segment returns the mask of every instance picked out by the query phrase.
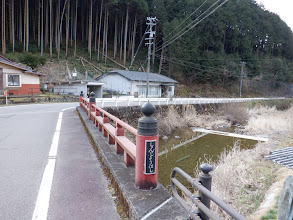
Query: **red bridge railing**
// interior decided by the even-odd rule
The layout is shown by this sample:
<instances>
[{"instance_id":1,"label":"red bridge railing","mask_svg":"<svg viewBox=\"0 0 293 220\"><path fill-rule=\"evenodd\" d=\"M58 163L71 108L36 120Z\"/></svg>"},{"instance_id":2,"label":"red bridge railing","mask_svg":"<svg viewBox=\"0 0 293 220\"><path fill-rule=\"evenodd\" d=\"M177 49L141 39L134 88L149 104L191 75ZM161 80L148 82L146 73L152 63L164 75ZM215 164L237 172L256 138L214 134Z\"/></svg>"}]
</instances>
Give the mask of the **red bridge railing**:
<instances>
[{"instance_id":1,"label":"red bridge railing","mask_svg":"<svg viewBox=\"0 0 293 220\"><path fill-rule=\"evenodd\" d=\"M83 98L83 94L80 95L80 106L88 116L88 117L94 124L107 140L111 144L115 145L115 150L117 154L124 154L124 164L127 166L135 166L135 178L136 186L141 189L149 189L156 188L157 184L158 164L158 145L157 120L150 116L154 113L155 108L148 102L145 108L142 110L145 115L143 118L139 119L138 130L134 128L108 112L96 105L94 96L91 92L91 98ZM133 143L130 139L125 136L125 129L136 137L136 143ZM156 126L149 126L150 123Z\"/></svg>"}]
</instances>

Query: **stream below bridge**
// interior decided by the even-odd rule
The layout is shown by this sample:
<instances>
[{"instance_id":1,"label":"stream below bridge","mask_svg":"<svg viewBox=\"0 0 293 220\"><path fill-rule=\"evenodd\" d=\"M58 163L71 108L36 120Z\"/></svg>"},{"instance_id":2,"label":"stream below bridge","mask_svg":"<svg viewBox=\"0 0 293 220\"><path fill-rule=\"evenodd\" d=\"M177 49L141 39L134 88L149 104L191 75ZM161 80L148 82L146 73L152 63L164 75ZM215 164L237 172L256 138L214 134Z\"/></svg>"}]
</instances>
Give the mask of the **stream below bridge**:
<instances>
[{"instance_id":1,"label":"stream below bridge","mask_svg":"<svg viewBox=\"0 0 293 220\"><path fill-rule=\"evenodd\" d=\"M193 177L195 168L208 159L210 161L217 161L221 153L226 149L233 147L235 143L238 143L242 149L248 149L253 148L258 141L254 140L245 139L219 135L213 134L205 134L198 132L188 131L180 131L176 134L178 138L174 138L167 140L160 140L159 147L159 169L158 178L161 184L163 184L166 188L170 188L170 176L171 172L174 167L179 167ZM180 143L186 142L185 141L190 143L185 144L180 147ZM187 139L196 139L190 142ZM198 136L200 138L195 138Z\"/></svg>"}]
</instances>

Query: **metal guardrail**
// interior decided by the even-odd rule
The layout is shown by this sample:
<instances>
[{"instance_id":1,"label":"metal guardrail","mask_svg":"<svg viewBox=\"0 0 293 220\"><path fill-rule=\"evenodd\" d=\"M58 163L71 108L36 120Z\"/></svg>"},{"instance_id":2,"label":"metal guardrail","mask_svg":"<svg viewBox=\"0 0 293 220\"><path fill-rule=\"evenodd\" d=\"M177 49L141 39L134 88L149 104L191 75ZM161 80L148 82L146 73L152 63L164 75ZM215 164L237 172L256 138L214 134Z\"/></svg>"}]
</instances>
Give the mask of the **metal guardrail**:
<instances>
[{"instance_id":1,"label":"metal guardrail","mask_svg":"<svg viewBox=\"0 0 293 220\"><path fill-rule=\"evenodd\" d=\"M124 97L121 97L117 98L96 98L96 104L101 107L109 107L130 106L141 106L148 101L152 102L152 104L157 105L168 105L195 104L208 104L227 103L246 102L250 101L265 100L272 100L285 99L285 97L265 98L142 98Z\"/></svg>"},{"instance_id":2,"label":"metal guardrail","mask_svg":"<svg viewBox=\"0 0 293 220\"><path fill-rule=\"evenodd\" d=\"M198 180L194 179L181 169L177 167L172 170L171 177L171 186L172 192L177 201L186 209L192 219L198 219L209 220L207 219L220 220L210 209L210 201L212 201L232 217L237 220L246 220L246 218L244 217L231 207L211 192L211 184L212 176L208 173L212 170L212 166L208 164L201 164L200 169L203 173L200 175ZM179 180L175 178L176 172L180 175L192 185L200 194L197 196L189 191ZM182 197L178 194L177 187L195 204L197 208L195 209L187 205L186 201L182 199Z\"/></svg>"}]
</instances>

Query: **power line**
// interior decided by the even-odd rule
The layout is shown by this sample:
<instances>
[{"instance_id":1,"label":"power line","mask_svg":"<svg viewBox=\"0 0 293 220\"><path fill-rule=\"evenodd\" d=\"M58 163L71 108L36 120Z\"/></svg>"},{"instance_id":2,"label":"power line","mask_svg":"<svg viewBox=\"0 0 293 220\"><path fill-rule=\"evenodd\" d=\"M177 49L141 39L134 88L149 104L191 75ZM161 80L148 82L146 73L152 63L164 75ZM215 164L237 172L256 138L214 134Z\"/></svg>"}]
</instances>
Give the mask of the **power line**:
<instances>
[{"instance_id":1,"label":"power line","mask_svg":"<svg viewBox=\"0 0 293 220\"><path fill-rule=\"evenodd\" d=\"M187 28L189 28L182 33L179 32L178 34L173 37L173 39L171 39L165 44L158 48L155 52L159 51L160 50L164 47L166 47L172 43L176 40L178 39L186 33L190 31L190 30L196 26L201 22L211 15L218 9L225 4L228 0L226 0L223 2L214 9L200 20L194 24L193 23L199 18L196 19L187 26ZM218 2L221 0L219 0L211 6L206 12ZM188 26L192 25L190 24L193 24L191 27L188 27ZM201 14L199 17L202 16ZM203 15L205 13L204 11Z\"/></svg>"},{"instance_id":2,"label":"power line","mask_svg":"<svg viewBox=\"0 0 293 220\"><path fill-rule=\"evenodd\" d=\"M132 67L133 63L134 62L138 52L141 46L143 41L144 41L145 36L148 30L148 27L147 27L141 40L136 52L134 56L128 69L130 69Z\"/></svg>"},{"instance_id":3,"label":"power line","mask_svg":"<svg viewBox=\"0 0 293 220\"><path fill-rule=\"evenodd\" d=\"M222 0L218 0L213 4L201 14L194 20L188 24L183 28L176 34L174 36L173 35L171 39L167 40L167 44L169 40L170 42L172 39L173 37L173 39L181 33L188 28L194 23L200 19L200 17L204 15L205 14L219 2ZM194 10L197 11L197 10L198 9Z\"/></svg>"},{"instance_id":4,"label":"power line","mask_svg":"<svg viewBox=\"0 0 293 220\"><path fill-rule=\"evenodd\" d=\"M178 26L173 29L173 31L172 31L165 37L168 37L170 35L176 30L184 23L195 13L209 0L205 0L196 10L191 13L188 17L184 19L185 20L178 25ZM160 40L157 44L156 42L157 45L163 41L164 40Z\"/></svg>"},{"instance_id":5,"label":"power line","mask_svg":"<svg viewBox=\"0 0 293 220\"><path fill-rule=\"evenodd\" d=\"M215 70L222 71L224 71L224 69L218 68L219 69L214 68L214 70L208 70L204 69L194 66L186 64L185 63L181 61L182 62L172 60L172 57L171 59L166 57L165 58L166 60L179 65L187 67L193 69L203 72L205 71L215 73L220 73L215 71ZM159 58L161 56L157 55L155 56ZM225 70L230 73L232 73L228 70ZM197 64L192 64L195 65ZM210 68L212 68L211 66Z\"/></svg>"}]
</instances>

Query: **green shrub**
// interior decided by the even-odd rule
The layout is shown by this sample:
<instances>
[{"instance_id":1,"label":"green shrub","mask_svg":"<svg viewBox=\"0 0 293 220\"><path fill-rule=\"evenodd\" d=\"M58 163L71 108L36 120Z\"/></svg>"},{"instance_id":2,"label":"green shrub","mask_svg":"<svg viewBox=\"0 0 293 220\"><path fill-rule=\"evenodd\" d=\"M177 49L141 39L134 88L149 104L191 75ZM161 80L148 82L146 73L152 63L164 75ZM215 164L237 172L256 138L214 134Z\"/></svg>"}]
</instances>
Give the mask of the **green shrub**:
<instances>
[{"instance_id":1,"label":"green shrub","mask_svg":"<svg viewBox=\"0 0 293 220\"><path fill-rule=\"evenodd\" d=\"M42 65L46 63L46 58L38 55L39 54L35 54L28 52L27 53L23 53L19 58L20 62L21 62L27 65L33 69L34 69L40 65Z\"/></svg>"}]
</instances>

